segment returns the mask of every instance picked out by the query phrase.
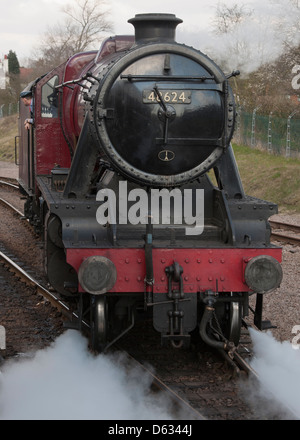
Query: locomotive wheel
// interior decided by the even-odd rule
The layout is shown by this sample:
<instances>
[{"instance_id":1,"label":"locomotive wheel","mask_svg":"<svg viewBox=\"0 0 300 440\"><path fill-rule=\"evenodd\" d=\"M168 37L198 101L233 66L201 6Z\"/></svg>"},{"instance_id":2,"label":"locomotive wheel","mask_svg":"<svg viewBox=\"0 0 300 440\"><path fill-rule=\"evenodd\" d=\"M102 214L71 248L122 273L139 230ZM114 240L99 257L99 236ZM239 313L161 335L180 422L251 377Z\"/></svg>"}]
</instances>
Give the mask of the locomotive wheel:
<instances>
[{"instance_id":1,"label":"locomotive wheel","mask_svg":"<svg viewBox=\"0 0 300 440\"><path fill-rule=\"evenodd\" d=\"M91 313L90 321L91 327L90 341L92 350L98 352L102 352L107 344L108 324L108 303L106 295L91 295L90 301L91 305L90 309Z\"/></svg>"},{"instance_id":2,"label":"locomotive wheel","mask_svg":"<svg viewBox=\"0 0 300 440\"><path fill-rule=\"evenodd\" d=\"M241 330L242 320L242 304L239 302L232 302L228 303L219 303L218 306L220 307L216 307L216 316L218 321L220 325L220 329L223 335L228 341L233 342L237 346L239 342Z\"/></svg>"},{"instance_id":3,"label":"locomotive wheel","mask_svg":"<svg viewBox=\"0 0 300 440\"><path fill-rule=\"evenodd\" d=\"M241 303L237 302L231 302L230 305L230 316L228 324L228 340L236 345L238 345L240 337L242 321L242 307Z\"/></svg>"},{"instance_id":4,"label":"locomotive wheel","mask_svg":"<svg viewBox=\"0 0 300 440\"><path fill-rule=\"evenodd\" d=\"M53 215L52 215L49 220L48 222L47 231L48 236L54 245L60 248L64 247L62 240L62 228L61 221L57 216Z\"/></svg>"}]
</instances>

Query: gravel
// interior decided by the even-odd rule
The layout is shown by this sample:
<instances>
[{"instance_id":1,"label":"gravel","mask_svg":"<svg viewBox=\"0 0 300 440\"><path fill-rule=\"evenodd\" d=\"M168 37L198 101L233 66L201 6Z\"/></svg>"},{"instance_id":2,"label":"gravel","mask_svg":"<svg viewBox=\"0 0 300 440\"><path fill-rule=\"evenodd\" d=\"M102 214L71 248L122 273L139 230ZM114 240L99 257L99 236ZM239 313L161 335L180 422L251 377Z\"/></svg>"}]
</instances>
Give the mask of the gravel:
<instances>
[{"instance_id":1,"label":"gravel","mask_svg":"<svg viewBox=\"0 0 300 440\"><path fill-rule=\"evenodd\" d=\"M291 341L295 335L292 333L293 327L300 324L300 247L295 245L276 243L278 246L282 246L283 252L282 258L283 278L280 288L270 293L265 295L264 308L264 319L269 319L276 328L271 330L274 337L280 341ZM271 217L272 220L280 221L296 225L300 225L300 214L291 213L293 214L278 214Z\"/></svg>"}]
</instances>

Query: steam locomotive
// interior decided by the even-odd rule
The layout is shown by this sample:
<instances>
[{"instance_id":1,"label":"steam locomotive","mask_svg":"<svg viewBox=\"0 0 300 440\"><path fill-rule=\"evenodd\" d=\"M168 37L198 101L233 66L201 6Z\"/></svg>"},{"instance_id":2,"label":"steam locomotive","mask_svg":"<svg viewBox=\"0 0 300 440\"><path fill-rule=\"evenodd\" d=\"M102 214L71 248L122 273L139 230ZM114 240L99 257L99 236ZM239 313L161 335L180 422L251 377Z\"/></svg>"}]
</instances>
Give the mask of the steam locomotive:
<instances>
[{"instance_id":1,"label":"steam locomotive","mask_svg":"<svg viewBox=\"0 0 300 440\"><path fill-rule=\"evenodd\" d=\"M19 184L21 193L26 196L25 215L44 239L44 266L50 285L77 309L78 320L69 324L83 331L88 328L91 347L98 351L104 350L128 332L139 317L150 316L163 344L170 344L176 348L189 346L192 332L199 334L204 342L225 349L229 343L238 345L243 319L251 310L254 314L254 322L260 329L268 324L262 320L263 295L277 288L282 280L281 249L271 244L268 218L278 211L275 204L245 195L231 144L235 122L235 99L228 79L237 72L226 76L216 64L200 51L175 41L176 26L183 21L172 14L138 14L129 21L135 28L135 36L119 35L105 39L99 50L76 54L41 78L32 82L25 90L32 91L34 102L34 125L27 131L22 124L28 116L28 108L20 103ZM257 294L255 308L249 308L249 297Z\"/></svg>"}]
</instances>

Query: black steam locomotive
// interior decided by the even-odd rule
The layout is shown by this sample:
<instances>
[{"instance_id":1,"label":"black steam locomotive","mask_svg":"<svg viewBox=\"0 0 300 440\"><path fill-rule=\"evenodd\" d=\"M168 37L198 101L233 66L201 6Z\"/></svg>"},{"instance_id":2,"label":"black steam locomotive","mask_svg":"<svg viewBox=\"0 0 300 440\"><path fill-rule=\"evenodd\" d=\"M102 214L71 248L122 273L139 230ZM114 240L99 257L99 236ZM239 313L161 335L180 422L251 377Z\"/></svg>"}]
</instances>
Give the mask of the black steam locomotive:
<instances>
[{"instance_id":1,"label":"black steam locomotive","mask_svg":"<svg viewBox=\"0 0 300 440\"><path fill-rule=\"evenodd\" d=\"M182 21L172 14L139 14L129 21L135 28L135 36L115 36L104 41L100 50L77 54L28 86L34 97L34 125L28 132L21 123L20 164L19 185L26 198L25 213L38 232L43 233L45 248L45 268L50 284L64 297L77 304L79 319L71 325L79 329L89 329L92 348L101 350L112 344L134 326L136 318L145 314L152 316L155 329L160 332L163 343L170 343L175 347L189 346L191 332L198 330L204 342L224 348L231 342L238 345L242 320L249 310L249 295L256 294L255 323L262 328L262 299L264 294L278 287L281 281L281 249L270 244L269 216L277 212L277 205L245 195L230 142L233 135L235 120L235 103L231 87L227 77L217 65L200 51L175 42L175 28ZM27 109L20 103L21 122L28 116Z\"/></svg>"}]
</instances>

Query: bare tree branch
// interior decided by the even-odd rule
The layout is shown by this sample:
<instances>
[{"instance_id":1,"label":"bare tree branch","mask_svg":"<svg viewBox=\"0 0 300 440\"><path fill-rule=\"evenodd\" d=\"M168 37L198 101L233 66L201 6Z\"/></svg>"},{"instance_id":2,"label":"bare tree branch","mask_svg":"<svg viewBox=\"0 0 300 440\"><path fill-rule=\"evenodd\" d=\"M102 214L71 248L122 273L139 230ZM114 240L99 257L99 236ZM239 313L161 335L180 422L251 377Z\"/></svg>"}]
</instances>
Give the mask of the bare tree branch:
<instances>
[{"instance_id":1,"label":"bare tree branch","mask_svg":"<svg viewBox=\"0 0 300 440\"><path fill-rule=\"evenodd\" d=\"M274 24L279 41L283 43L284 50L289 50L296 46L300 44L300 0L270 0L270 2L277 6L279 11L277 20Z\"/></svg>"},{"instance_id":2,"label":"bare tree branch","mask_svg":"<svg viewBox=\"0 0 300 440\"><path fill-rule=\"evenodd\" d=\"M39 60L40 66L43 65L48 69L63 62L75 53L86 51L99 46L103 33L112 31L112 23L108 20L109 10L108 11L106 0L76 0L70 4L66 5L62 10L66 17L64 21L53 26L47 29L37 50L38 58L44 59L42 64Z\"/></svg>"},{"instance_id":3,"label":"bare tree branch","mask_svg":"<svg viewBox=\"0 0 300 440\"><path fill-rule=\"evenodd\" d=\"M97 38L100 33L107 32L112 30L112 24L107 19L107 11L103 11L102 9L106 4L104 0L101 2L93 0L76 0L76 7L69 4L61 10L68 16L70 21L74 24L73 30L76 34L76 40L75 47L76 51L81 51L87 49Z\"/></svg>"},{"instance_id":4,"label":"bare tree branch","mask_svg":"<svg viewBox=\"0 0 300 440\"><path fill-rule=\"evenodd\" d=\"M212 25L214 29L217 34L224 34L231 33L235 29L237 25L241 24L246 18L251 16L253 12L247 9L245 5L239 5L236 3L232 6L228 6L224 3L218 2L214 19L212 21Z\"/></svg>"}]
</instances>

